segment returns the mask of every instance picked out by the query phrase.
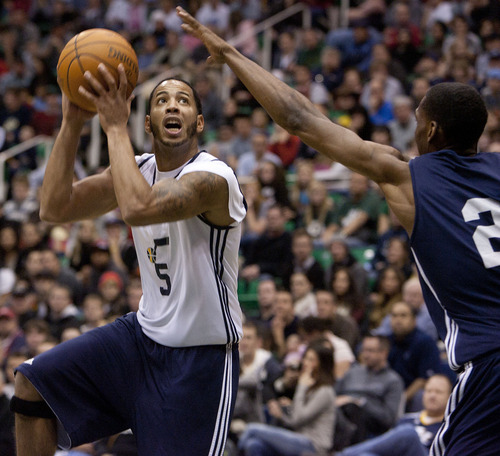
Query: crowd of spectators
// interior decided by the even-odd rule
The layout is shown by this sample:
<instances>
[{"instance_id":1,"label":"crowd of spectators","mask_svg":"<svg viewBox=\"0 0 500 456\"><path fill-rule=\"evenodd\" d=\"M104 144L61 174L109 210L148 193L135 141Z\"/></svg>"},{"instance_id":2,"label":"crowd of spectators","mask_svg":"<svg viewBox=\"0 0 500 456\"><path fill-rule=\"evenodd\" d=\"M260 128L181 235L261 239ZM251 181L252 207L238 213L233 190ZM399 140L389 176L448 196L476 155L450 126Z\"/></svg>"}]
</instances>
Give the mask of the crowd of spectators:
<instances>
[{"instance_id":1,"label":"crowd of spectators","mask_svg":"<svg viewBox=\"0 0 500 456\"><path fill-rule=\"evenodd\" d=\"M402 412L420 410L425 381L438 371L454 377L446 368L445 355L423 301L406 234L371 181L326 158L272 122L242 85L219 68L206 66L207 52L196 39L184 34L174 8L178 3L226 39L247 33L238 49L258 61L262 51L261 37L249 33L257 23L298 2L291 0L268 1L254 0L4 0L0 7L0 153L39 135L55 136L61 119L61 97L55 74L59 53L72 35L88 28L105 27L125 35L137 52L140 70L139 84L172 68L196 87L202 101L206 127L199 146L227 162L236 172L249 207L242 235L239 289L246 321L242 345L242 383L230 442L236 446L249 421L277 425L294 421L281 415L278 406L292 417L296 385L328 384L298 373L307 345L321 339L334 353L333 369L338 387L337 406L319 411L295 429L305 430L315 448L330 449L317 435L313 422L330 423L354 438L336 444L333 427L331 445L338 449L392 428ZM481 152L500 152L500 0L361 0L351 2L347 13L348 26L339 28L331 1L304 0L312 14L312 27L303 29L299 13L277 24L273 30L271 71L307 97L333 121L358 133L364 139L392 145L411 157L416 154L414 110L430 86L447 80L471 84L482 94L490 116L479 146ZM116 211L98 219L53 226L39 219L38 193L43 175L43 159L35 146L5 161L6 194L0 197L0 402L13 395L12 369L25 359L137 308L142 291L131 233ZM390 413L383 414L387 397L370 398L370 415L362 392L346 389L344 376L362 382L368 368L380 371L401 389L401 405L392 393ZM91 127L82 134L75 178L103 171L107 161L104 142L98 168L90 169L87 159ZM0 454L14 455L10 433L0 435ZM12 425L12 418L2 404L0 428ZM84 454L110 450L99 444L79 449ZM342 415L340 398L348 396L351 411ZM369 352L384 354L376 364ZM150 151L148 144L136 154Z\"/></svg>"}]
</instances>

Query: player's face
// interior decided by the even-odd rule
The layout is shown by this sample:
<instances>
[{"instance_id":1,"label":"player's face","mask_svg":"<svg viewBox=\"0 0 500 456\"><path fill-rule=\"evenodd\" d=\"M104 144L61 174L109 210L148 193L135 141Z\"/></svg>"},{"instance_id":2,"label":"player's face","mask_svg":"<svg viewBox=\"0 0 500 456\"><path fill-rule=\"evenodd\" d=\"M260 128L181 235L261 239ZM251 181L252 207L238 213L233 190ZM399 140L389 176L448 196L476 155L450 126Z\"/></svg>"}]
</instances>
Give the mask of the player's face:
<instances>
[{"instance_id":1,"label":"player's face","mask_svg":"<svg viewBox=\"0 0 500 456\"><path fill-rule=\"evenodd\" d=\"M191 140L204 130L203 115L198 115L194 96L190 87L182 81L172 80L167 80L157 87L151 101L150 114L146 120L149 124L149 128L155 140L165 145L170 147L183 145Z\"/></svg>"}]
</instances>

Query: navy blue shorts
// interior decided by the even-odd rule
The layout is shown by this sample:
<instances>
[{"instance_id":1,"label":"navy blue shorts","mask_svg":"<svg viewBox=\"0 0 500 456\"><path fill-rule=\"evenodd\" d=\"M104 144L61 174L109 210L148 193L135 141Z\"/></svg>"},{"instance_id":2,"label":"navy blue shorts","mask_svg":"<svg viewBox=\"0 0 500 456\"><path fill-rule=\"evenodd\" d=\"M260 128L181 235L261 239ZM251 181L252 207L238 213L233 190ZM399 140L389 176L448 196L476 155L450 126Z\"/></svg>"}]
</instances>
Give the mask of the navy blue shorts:
<instances>
[{"instance_id":1,"label":"navy blue shorts","mask_svg":"<svg viewBox=\"0 0 500 456\"><path fill-rule=\"evenodd\" d=\"M444 422L437 434L430 452L430 456L497 456L500 452L500 356L491 356L466 365L464 372L460 374L449 400Z\"/></svg>"},{"instance_id":2,"label":"navy blue shorts","mask_svg":"<svg viewBox=\"0 0 500 456\"><path fill-rule=\"evenodd\" d=\"M222 455L236 395L239 369L238 345L228 346L222 345L179 348L164 347L144 335L134 312L130 313L103 327L90 331L75 339L65 342L19 366L17 370L27 377L50 406L60 422L59 447L66 449L130 429L135 433L140 456Z\"/></svg>"}]
</instances>

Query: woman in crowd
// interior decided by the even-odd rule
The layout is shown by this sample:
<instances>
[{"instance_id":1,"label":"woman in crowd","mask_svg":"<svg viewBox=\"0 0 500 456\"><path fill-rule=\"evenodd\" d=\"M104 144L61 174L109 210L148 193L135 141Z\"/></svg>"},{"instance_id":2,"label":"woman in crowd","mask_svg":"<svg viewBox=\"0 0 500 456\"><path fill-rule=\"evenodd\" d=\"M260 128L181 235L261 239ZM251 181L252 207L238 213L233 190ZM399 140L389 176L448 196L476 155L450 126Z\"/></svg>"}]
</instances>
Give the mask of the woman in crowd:
<instances>
[{"instance_id":1,"label":"woman in crowd","mask_svg":"<svg viewBox=\"0 0 500 456\"><path fill-rule=\"evenodd\" d=\"M313 454L325 452L332 447L335 419L335 399L333 371L333 350L324 341L318 340L309 345L302 359L302 369L292 401L281 401L273 400L268 403L269 413L278 425L250 424L240 438L238 446L245 456L264 456L268 455L285 456L298 456L308 453Z\"/></svg>"}]
</instances>

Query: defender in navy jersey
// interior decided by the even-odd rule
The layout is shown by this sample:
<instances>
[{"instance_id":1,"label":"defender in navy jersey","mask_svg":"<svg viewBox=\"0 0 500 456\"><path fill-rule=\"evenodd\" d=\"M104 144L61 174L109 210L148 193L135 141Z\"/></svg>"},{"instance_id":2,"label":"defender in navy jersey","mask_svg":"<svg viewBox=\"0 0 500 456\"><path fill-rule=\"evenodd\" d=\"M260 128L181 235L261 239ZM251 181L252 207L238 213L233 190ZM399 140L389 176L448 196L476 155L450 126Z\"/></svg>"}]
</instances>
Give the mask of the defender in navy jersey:
<instances>
[{"instance_id":1,"label":"defender in navy jersey","mask_svg":"<svg viewBox=\"0 0 500 456\"><path fill-rule=\"evenodd\" d=\"M411 237L412 246L429 311L448 350L451 367L461 374L451 396L445 420L430 452L434 455L496 455L500 446L500 415L497 411L500 404L500 250L500 155L477 152L477 144L487 121L487 112L483 101L475 88L459 83L445 83L434 86L426 94L416 111L417 124L415 138L420 156L409 162L394 148L363 140L353 132L331 122L306 98L244 56L178 6L184 30L202 40L210 53L209 61L227 64L278 124L316 150L376 182L384 193L387 202Z\"/></svg>"},{"instance_id":2,"label":"defender in navy jersey","mask_svg":"<svg viewBox=\"0 0 500 456\"><path fill-rule=\"evenodd\" d=\"M127 132L131 99L126 98L126 75L121 65L118 85L104 67L100 69L107 88L90 75L88 79L94 93L82 91L97 107L101 125L108 138L110 167L102 173L72 184L74 162L81 129L91 115L73 105L63 95L63 122L47 167L42 189L41 218L51 222L66 222L99 216L118 206L125 221L131 225L140 268L143 294L137 313L130 313L111 324L98 328L22 364L17 370L15 396L10 404L16 413L17 456L53 455L57 445L65 449L131 429L136 437L139 456L222 455L236 395L239 370L237 344L242 335L241 312L237 297L238 254L242 221L247 211L235 174L227 165L206 152L198 152L198 135L203 131L204 123L199 97L188 83L177 79L165 79L153 89L144 128L153 135L153 153L135 157Z\"/></svg>"}]
</instances>

